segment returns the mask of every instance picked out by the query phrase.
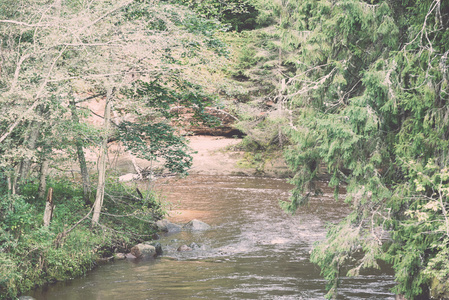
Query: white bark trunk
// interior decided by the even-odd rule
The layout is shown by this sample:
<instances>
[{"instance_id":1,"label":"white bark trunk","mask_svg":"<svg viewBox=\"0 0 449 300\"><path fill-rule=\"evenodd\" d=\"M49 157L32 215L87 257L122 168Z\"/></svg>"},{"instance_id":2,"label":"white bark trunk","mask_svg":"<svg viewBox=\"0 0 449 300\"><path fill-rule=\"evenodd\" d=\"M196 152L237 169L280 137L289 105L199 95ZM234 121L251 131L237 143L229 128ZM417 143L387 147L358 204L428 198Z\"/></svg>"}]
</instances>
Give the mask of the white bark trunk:
<instances>
[{"instance_id":1,"label":"white bark trunk","mask_svg":"<svg viewBox=\"0 0 449 300\"><path fill-rule=\"evenodd\" d=\"M51 221L54 208L54 205L52 197L52 188L49 188L47 196L46 206L43 219L44 224L45 228L49 226Z\"/></svg>"},{"instance_id":2,"label":"white bark trunk","mask_svg":"<svg viewBox=\"0 0 449 300\"><path fill-rule=\"evenodd\" d=\"M104 129L103 139L100 151L100 156L98 166L98 183L95 202L94 207L92 221L92 225L98 224L104 198L105 179L106 171L107 146L109 134L110 126L111 111L112 99L111 101L112 93L112 88L108 88L107 93L105 109L104 120Z\"/></svg>"}]
</instances>

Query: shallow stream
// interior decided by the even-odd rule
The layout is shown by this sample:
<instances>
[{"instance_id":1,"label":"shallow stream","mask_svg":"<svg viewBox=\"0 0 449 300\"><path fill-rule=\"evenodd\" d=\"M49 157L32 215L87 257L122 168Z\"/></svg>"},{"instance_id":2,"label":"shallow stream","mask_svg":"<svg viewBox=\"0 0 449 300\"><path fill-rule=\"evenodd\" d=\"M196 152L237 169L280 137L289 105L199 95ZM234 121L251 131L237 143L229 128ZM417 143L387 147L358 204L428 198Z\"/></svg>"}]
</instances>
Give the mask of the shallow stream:
<instances>
[{"instance_id":1,"label":"shallow stream","mask_svg":"<svg viewBox=\"0 0 449 300\"><path fill-rule=\"evenodd\" d=\"M309 262L309 253L314 242L323 239L325 235L325 223L336 222L348 211L344 203L334 201L332 190L326 189L323 182L324 194L312 200L309 206L293 216L286 214L279 208L278 200L287 200L291 186L283 180L241 177L191 176L185 179L164 184L161 179L156 187L163 191L176 209L170 218L173 222L182 224L196 218L211 225L213 229L203 232L184 232L163 236L160 240L164 250L164 256L150 261L125 260L108 263L97 268L84 277L64 283L59 283L42 288L28 294L38 300L143 299L325 299L325 281L321 278L318 267ZM338 299L394 299L394 295L389 291L394 284L391 272L387 267L382 270L367 272L356 278L343 277ZM175 251L179 246L193 242L199 245L200 249L188 252Z\"/></svg>"}]
</instances>

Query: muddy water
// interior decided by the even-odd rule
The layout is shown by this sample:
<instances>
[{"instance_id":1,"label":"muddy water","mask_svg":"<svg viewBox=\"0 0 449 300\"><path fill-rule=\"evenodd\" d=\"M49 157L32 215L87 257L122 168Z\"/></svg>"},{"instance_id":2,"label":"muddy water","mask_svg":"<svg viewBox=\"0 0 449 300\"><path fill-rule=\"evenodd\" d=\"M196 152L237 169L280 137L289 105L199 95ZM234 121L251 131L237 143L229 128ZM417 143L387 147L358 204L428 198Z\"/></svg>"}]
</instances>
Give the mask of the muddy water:
<instances>
[{"instance_id":1,"label":"muddy water","mask_svg":"<svg viewBox=\"0 0 449 300\"><path fill-rule=\"evenodd\" d=\"M172 213L171 220L184 224L195 217L213 226L211 230L196 233L182 232L162 237L160 241L164 249L164 256L153 261L118 261L101 266L82 278L49 286L29 294L39 300L62 299L70 300L109 299L324 299L325 281L320 277L319 269L308 261L312 244L325 236L325 223L338 221L346 212L347 208L341 203L335 201L330 190L325 191L324 195L312 200L308 208L294 216L287 215L279 209L278 200L287 199L291 186L282 180L240 177L218 177L197 176L165 184L159 183L158 188L164 191L176 210ZM343 278L339 299L395 299L389 291L394 284L390 271L386 270L367 272L356 278ZM190 252L176 252L177 247L193 242L201 248Z\"/></svg>"}]
</instances>

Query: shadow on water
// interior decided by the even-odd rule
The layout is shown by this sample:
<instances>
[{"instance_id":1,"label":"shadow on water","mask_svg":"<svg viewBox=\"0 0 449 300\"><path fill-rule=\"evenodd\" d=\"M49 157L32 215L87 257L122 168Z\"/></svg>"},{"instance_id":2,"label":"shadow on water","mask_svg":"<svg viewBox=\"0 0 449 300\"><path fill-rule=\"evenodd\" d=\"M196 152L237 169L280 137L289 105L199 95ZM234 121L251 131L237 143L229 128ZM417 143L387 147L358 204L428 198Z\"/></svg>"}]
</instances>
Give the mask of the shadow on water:
<instances>
[{"instance_id":1,"label":"shadow on water","mask_svg":"<svg viewBox=\"0 0 449 300\"><path fill-rule=\"evenodd\" d=\"M204 232L184 232L163 236L160 241L164 249L164 256L150 261L118 261L101 266L82 278L41 288L29 294L39 300L64 299L71 300L112 299L324 299L325 281L321 278L318 267L309 262L309 254L314 242L323 239L325 235L324 225L328 222L336 222L349 211L343 202L335 202L332 191L323 186L324 194L312 200L307 207L293 216L286 214L279 208L278 201L287 199L292 187L283 180L275 179L235 177L192 176L182 180L159 183L157 188L167 194L168 200L178 205L170 217L173 222L184 223L196 218L212 225L212 229ZM338 299L394 299L394 295L389 291L394 284L392 274L386 267L385 271L374 271L355 278L342 278L343 285ZM193 251L178 252L177 247L194 242L201 247Z\"/></svg>"}]
</instances>

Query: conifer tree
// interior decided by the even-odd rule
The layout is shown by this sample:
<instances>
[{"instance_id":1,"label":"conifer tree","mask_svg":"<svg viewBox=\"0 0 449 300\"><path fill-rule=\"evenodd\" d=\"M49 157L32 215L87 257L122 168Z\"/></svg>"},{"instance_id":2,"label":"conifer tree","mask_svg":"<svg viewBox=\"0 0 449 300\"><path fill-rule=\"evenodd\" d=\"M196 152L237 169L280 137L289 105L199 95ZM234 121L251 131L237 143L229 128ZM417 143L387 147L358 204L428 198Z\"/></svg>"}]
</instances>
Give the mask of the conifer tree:
<instances>
[{"instance_id":1,"label":"conifer tree","mask_svg":"<svg viewBox=\"0 0 449 300\"><path fill-rule=\"evenodd\" d=\"M356 0L334 1L293 1L272 2L274 13L282 20L279 27L284 49L290 53L288 62L295 65L295 76L285 76L286 87L283 96L292 119L284 124L293 144L285 151L285 157L295 174L292 181L295 185L290 202L282 204L287 209L294 212L318 191L314 183L325 172L330 174L329 185L335 188L336 198L340 186L344 185L347 190L346 201L354 210L345 220L331 228L325 241L315 247L311 257L321 268L325 278L329 280L329 298L336 295L340 276L347 275L343 270L352 254L362 248L363 255L347 274L356 276L362 268L378 267L378 259L391 263L396 272L397 287L393 290L409 299L429 293L429 286L433 285L433 297L449 289L446 285L449 266L443 258L448 253L447 216L448 197L447 190L448 109L447 58L449 53L448 30L449 26L448 3L437 0L409 1L378 1L371 3Z\"/></svg>"}]
</instances>

